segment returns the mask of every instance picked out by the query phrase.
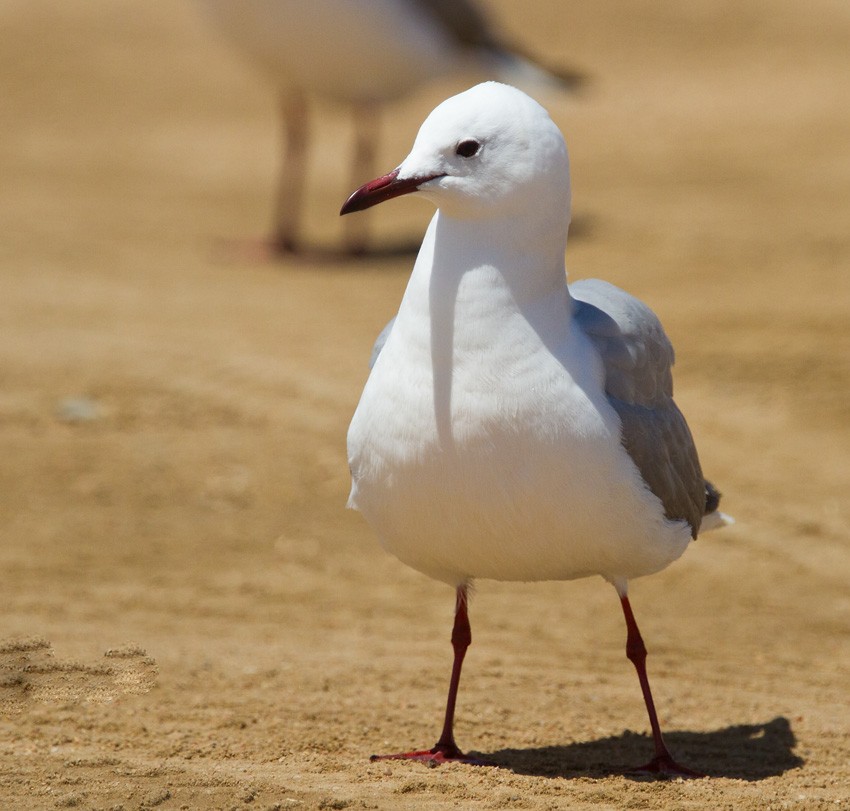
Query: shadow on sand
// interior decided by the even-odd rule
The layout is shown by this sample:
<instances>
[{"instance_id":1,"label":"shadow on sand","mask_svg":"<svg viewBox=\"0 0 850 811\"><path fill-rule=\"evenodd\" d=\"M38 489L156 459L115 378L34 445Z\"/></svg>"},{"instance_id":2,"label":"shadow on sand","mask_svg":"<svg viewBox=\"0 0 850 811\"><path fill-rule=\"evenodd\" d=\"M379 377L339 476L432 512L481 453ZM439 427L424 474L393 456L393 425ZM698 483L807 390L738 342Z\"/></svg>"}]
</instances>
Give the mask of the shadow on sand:
<instances>
[{"instance_id":1,"label":"shadow on sand","mask_svg":"<svg viewBox=\"0 0 850 811\"><path fill-rule=\"evenodd\" d=\"M764 724L731 726L711 732L671 732L664 735L671 752L680 762L709 776L758 781L803 766L804 760L793 753L796 740L787 717L778 717ZM520 774L548 777L601 777L621 775L637 780L655 779L629 770L647 761L653 752L651 737L628 731L622 734L593 741L530 749L504 749L487 753L475 753L498 766Z\"/></svg>"},{"instance_id":2,"label":"shadow on sand","mask_svg":"<svg viewBox=\"0 0 850 811\"><path fill-rule=\"evenodd\" d=\"M260 265L293 264L305 266L346 265L355 268L365 266L374 267L376 262L395 269L394 261L409 258L411 267L421 245L421 237L411 238L407 240L370 246L362 251L353 252L341 246L304 244L295 249L284 249L271 240L263 238L225 239L213 239L209 258L216 265ZM572 219L569 235L571 241L583 240L591 237L597 220L591 215L585 215Z\"/></svg>"}]
</instances>

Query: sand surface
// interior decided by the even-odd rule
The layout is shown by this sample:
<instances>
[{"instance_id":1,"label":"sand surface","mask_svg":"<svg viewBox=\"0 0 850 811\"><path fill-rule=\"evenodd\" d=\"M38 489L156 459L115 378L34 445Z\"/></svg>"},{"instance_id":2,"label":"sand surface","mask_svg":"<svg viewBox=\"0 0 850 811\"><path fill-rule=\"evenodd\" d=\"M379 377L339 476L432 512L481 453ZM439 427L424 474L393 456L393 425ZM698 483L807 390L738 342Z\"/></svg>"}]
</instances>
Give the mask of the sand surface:
<instances>
[{"instance_id":1,"label":"sand surface","mask_svg":"<svg viewBox=\"0 0 850 811\"><path fill-rule=\"evenodd\" d=\"M717 809L850 809L850 509L850 7L845 0L573 2L492 3L503 25L551 61L582 65L594 78L583 98L547 102L571 143L577 230L567 252L571 278L602 276L641 296L660 314L677 349L676 394L737 526L702 538L668 571L632 584L632 602L650 650L650 676L672 749L709 779L658 783L623 774L648 756L647 722L634 673L624 654L624 627L614 591L600 580L530 585L481 582L472 606L474 643L467 658L457 723L458 743L495 761L501 768L369 763L370 753L432 744L438 734L450 661L451 592L384 555L362 518L347 510L346 428L362 387L371 341L398 304L412 259L259 262L227 254L221 241L261 236L267 227L277 161L277 127L273 87L207 28L190 2L8 0L0 6L0 646L0 807L7 809ZM348 118L332 110L319 112L308 215L312 238L328 244L339 236L336 212L350 187ZM446 90L434 87L386 112L381 154L386 171L401 161L422 118ZM379 239L418 238L431 212L426 203L410 199L381 207Z\"/></svg>"}]
</instances>

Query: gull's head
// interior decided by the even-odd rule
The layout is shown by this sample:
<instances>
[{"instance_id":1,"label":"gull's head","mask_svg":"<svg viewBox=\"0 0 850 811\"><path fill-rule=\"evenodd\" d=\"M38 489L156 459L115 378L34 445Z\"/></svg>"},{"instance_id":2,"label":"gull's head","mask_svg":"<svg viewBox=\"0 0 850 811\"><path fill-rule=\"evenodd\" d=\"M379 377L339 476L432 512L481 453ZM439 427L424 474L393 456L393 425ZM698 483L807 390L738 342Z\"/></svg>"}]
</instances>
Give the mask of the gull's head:
<instances>
[{"instance_id":1,"label":"gull's head","mask_svg":"<svg viewBox=\"0 0 850 811\"><path fill-rule=\"evenodd\" d=\"M516 88L494 82L486 82L444 101L427 118L420 129L410 153L396 170L366 184L353 193L342 207L341 214L362 210L394 197L415 192L427 198L448 215L462 219L497 218L520 216L526 211L535 212L535 217L546 212L566 223L569 219L570 197L569 161L563 136L542 106Z\"/></svg>"}]
</instances>

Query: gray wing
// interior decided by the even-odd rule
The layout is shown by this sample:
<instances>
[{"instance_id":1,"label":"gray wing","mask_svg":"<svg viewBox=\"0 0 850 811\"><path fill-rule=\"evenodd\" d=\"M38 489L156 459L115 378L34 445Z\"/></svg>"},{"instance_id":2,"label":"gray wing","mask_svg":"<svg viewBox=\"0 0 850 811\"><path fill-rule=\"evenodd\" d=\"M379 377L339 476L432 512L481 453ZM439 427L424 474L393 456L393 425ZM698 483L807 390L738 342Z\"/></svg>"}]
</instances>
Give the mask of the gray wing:
<instances>
[{"instance_id":1,"label":"gray wing","mask_svg":"<svg viewBox=\"0 0 850 811\"><path fill-rule=\"evenodd\" d=\"M646 305L613 285L599 280L584 280L571 285L569 289L574 300L574 318L599 351L604 366L606 395L622 421L622 441L649 488L661 501L668 519L685 519L692 527L692 536L696 538L706 507L706 487L695 446L685 419L673 400L671 368L674 362L673 349L657 317Z\"/></svg>"},{"instance_id":2,"label":"gray wing","mask_svg":"<svg viewBox=\"0 0 850 811\"><path fill-rule=\"evenodd\" d=\"M497 41L482 11L475 5L467 0L413 0L413 5L417 6L443 28L456 42L465 47L474 47L497 48L501 47Z\"/></svg>"},{"instance_id":3,"label":"gray wing","mask_svg":"<svg viewBox=\"0 0 850 811\"><path fill-rule=\"evenodd\" d=\"M393 317L382 330L375 342L372 349L369 362L369 368L371 369L374 365L380 353L384 346L393 326L396 317Z\"/></svg>"},{"instance_id":4,"label":"gray wing","mask_svg":"<svg viewBox=\"0 0 850 811\"><path fill-rule=\"evenodd\" d=\"M416 6L439 25L461 47L469 49L485 49L506 58L519 57L539 66L560 81L566 90L575 90L585 82L586 76L582 71L542 64L540 59L521 48L515 43L506 41L493 28L482 10L474 3L469 0L410 0Z\"/></svg>"}]
</instances>

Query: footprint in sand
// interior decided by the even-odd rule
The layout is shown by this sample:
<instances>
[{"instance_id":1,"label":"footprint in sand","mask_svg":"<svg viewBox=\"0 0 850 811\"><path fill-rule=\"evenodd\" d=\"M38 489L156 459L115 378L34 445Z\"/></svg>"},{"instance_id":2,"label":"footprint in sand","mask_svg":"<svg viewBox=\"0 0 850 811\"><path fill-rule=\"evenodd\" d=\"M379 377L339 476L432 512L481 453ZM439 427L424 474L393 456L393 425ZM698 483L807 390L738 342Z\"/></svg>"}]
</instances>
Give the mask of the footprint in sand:
<instances>
[{"instance_id":1,"label":"footprint in sand","mask_svg":"<svg viewBox=\"0 0 850 811\"><path fill-rule=\"evenodd\" d=\"M21 707L28 702L108 702L125 695L146 693L155 685L157 673L156 663L140 647L129 645L107 650L102 660L92 663L57 659L50 643L40 638L32 637L0 641L0 706L7 710Z\"/></svg>"}]
</instances>

